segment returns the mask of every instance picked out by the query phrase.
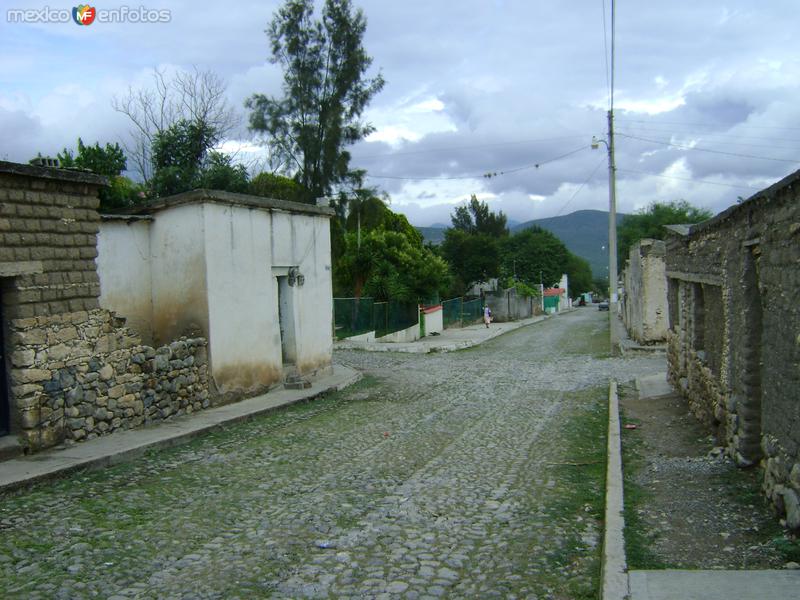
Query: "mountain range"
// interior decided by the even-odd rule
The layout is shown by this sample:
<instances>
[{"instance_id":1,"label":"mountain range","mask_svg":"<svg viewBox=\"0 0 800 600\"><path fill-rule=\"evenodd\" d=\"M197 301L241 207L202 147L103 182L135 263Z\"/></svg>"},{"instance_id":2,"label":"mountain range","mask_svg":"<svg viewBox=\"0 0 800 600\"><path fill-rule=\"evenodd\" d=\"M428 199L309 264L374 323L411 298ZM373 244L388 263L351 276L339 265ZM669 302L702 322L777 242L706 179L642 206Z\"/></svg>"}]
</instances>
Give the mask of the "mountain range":
<instances>
[{"instance_id":1,"label":"mountain range","mask_svg":"<svg viewBox=\"0 0 800 600\"><path fill-rule=\"evenodd\" d=\"M608 212L596 210L580 210L566 215L528 221L522 223L510 224L509 229L513 233L535 226L548 230L559 238L572 253L588 261L595 277L607 277L608 257ZM438 224L428 227L416 227L426 241L437 245L443 243L445 227ZM617 225L626 215L617 213Z\"/></svg>"}]
</instances>

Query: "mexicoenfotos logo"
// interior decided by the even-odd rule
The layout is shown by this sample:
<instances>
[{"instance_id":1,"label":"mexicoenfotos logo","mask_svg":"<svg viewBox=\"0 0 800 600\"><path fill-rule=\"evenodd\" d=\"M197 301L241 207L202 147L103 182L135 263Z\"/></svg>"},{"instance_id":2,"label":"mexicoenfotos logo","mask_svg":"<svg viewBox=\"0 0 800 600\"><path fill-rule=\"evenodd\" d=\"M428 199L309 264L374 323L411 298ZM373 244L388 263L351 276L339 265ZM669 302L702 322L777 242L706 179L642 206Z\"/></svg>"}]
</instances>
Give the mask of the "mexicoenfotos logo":
<instances>
[{"instance_id":1,"label":"mexicoenfotos logo","mask_svg":"<svg viewBox=\"0 0 800 600\"><path fill-rule=\"evenodd\" d=\"M95 22L100 23L128 23L141 24L166 23L171 21L171 11L166 9L151 9L144 6L133 7L129 6L122 6L110 9L98 9L88 4L81 4L72 8L71 13L68 9L52 8L48 6L37 9L8 9L6 13L7 23L67 23L71 21L80 26L88 26Z\"/></svg>"},{"instance_id":2,"label":"mexicoenfotos logo","mask_svg":"<svg viewBox=\"0 0 800 600\"><path fill-rule=\"evenodd\" d=\"M88 26L94 22L96 15L96 9L88 5L78 5L77 7L73 7L72 12L72 17L76 24Z\"/></svg>"}]
</instances>

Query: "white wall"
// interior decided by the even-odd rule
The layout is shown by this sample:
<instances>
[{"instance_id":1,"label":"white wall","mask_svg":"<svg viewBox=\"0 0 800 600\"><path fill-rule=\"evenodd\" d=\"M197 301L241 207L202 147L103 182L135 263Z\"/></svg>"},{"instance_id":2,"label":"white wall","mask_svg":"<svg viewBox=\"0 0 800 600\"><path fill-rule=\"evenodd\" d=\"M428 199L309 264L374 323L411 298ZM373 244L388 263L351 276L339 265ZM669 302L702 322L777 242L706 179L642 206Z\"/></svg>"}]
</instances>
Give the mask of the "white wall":
<instances>
[{"instance_id":1,"label":"white wall","mask_svg":"<svg viewBox=\"0 0 800 600\"><path fill-rule=\"evenodd\" d=\"M103 220L100 225L97 240L98 255L96 260L101 292L99 300L101 307L110 310L127 319L127 325L136 331L145 343L152 343L152 321L153 317L151 291L150 220Z\"/></svg>"},{"instance_id":2,"label":"white wall","mask_svg":"<svg viewBox=\"0 0 800 600\"><path fill-rule=\"evenodd\" d=\"M284 240L283 244L276 244L279 251L272 264L280 267L279 261L287 260L284 246L291 246L292 256L288 258L289 264L298 266L305 279L304 286L295 286L293 299L296 313L295 332L297 348L297 369L302 375L330 367L333 346L332 331L333 316L330 226L328 217L293 214L288 225L284 214L273 213L273 240ZM291 240L291 244L286 243L287 238Z\"/></svg>"},{"instance_id":3,"label":"white wall","mask_svg":"<svg viewBox=\"0 0 800 600\"><path fill-rule=\"evenodd\" d=\"M281 380L282 370L278 323L276 282L272 275L270 256L270 214L265 211L206 202L202 205L204 222L208 295L209 331L209 349L211 372L218 389L223 393L236 390L256 390Z\"/></svg>"},{"instance_id":4,"label":"white wall","mask_svg":"<svg viewBox=\"0 0 800 600\"><path fill-rule=\"evenodd\" d=\"M213 378L221 391L252 390L282 381L284 366L304 375L330 367L332 351L332 294L329 223L327 217L212 203L205 203L204 208L210 332L209 345ZM293 320L287 332L293 339L292 365L283 365L278 305L279 277L285 277L291 267L297 267L304 280L303 285L284 286L285 306L290 313L287 317Z\"/></svg>"},{"instance_id":5,"label":"white wall","mask_svg":"<svg viewBox=\"0 0 800 600\"><path fill-rule=\"evenodd\" d=\"M150 234L152 303L153 307L153 334L155 343L159 345L172 341L182 336L208 336L208 309L204 238L203 206L198 204L186 204L163 210L154 215Z\"/></svg>"},{"instance_id":6,"label":"white wall","mask_svg":"<svg viewBox=\"0 0 800 600\"><path fill-rule=\"evenodd\" d=\"M443 310L441 305L429 309L425 309L424 313L425 323L425 330L426 336L435 333L440 333L444 330L443 323Z\"/></svg>"}]
</instances>

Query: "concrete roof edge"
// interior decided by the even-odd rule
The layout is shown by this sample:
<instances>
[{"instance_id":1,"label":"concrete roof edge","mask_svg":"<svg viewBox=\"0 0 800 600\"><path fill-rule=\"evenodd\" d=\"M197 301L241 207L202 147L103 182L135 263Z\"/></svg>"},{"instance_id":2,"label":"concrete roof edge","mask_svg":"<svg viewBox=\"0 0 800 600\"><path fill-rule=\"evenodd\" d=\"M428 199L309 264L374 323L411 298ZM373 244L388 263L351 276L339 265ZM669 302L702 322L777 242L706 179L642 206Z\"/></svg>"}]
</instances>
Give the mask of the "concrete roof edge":
<instances>
[{"instance_id":1,"label":"concrete roof edge","mask_svg":"<svg viewBox=\"0 0 800 600\"><path fill-rule=\"evenodd\" d=\"M246 194L236 193L219 190L196 189L191 191L170 196L159 198L146 204L131 209L131 213L140 214L147 214L154 213L167 208L186 204L210 202L241 206L269 210L281 210L296 213L330 217L336 213L332 208Z\"/></svg>"},{"instance_id":2,"label":"concrete roof edge","mask_svg":"<svg viewBox=\"0 0 800 600\"><path fill-rule=\"evenodd\" d=\"M109 183L106 177L90 172L77 170L48 167L44 167L6 161L0 161L0 173L55 180L76 183L81 183L100 186L108 186Z\"/></svg>"}]
</instances>

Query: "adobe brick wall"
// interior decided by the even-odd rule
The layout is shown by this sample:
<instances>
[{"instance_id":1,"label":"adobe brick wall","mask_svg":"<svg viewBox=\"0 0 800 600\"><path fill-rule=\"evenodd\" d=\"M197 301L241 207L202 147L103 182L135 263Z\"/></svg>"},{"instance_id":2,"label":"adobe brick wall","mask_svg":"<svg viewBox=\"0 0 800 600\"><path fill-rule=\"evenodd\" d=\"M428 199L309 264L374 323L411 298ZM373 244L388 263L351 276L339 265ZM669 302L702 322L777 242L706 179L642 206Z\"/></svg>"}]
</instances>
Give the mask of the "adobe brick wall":
<instances>
[{"instance_id":1,"label":"adobe brick wall","mask_svg":"<svg viewBox=\"0 0 800 600\"><path fill-rule=\"evenodd\" d=\"M800 171L705 223L694 227L686 238L673 238L667 251L667 273L673 293L669 312L678 319L671 326L668 345L670 378L687 398L694 413L711 427L732 458L744 466L758 464L763 469L764 491L791 528L800 528L800 394L800 303L796 300L800 284Z\"/></svg>"},{"instance_id":2,"label":"adobe brick wall","mask_svg":"<svg viewBox=\"0 0 800 600\"><path fill-rule=\"evenodd\" d=\"M29 167L30 171L14 172L3 172L3 167L12 163L0 163L0 262L41 261L43 273L18 276L14 286L3 286L3 303L7 308L7 317L32 317L71 311L92 310L98 308L99 283L94 260L97 255L96 238L99 222L97 192L105 179L89 174L74 174L83 177L76 180L59 180L36 176L39 171L51 172L58 170Z\"/></svg>"}]
</instances>

